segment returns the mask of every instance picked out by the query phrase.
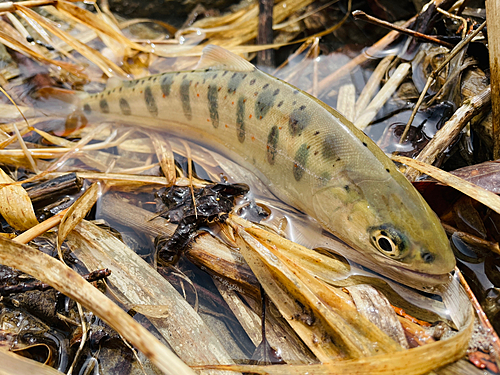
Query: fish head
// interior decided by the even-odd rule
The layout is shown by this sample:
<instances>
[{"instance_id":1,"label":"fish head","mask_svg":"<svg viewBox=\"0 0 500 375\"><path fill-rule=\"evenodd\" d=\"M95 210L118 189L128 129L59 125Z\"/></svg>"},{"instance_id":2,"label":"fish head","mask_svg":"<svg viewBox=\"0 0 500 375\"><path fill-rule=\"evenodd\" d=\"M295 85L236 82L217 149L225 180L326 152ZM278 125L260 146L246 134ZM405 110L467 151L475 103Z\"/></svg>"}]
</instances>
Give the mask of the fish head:
<instances>
[{"instance_id":1,"label":"fish head","mask_svg":"<svg viewBox=\"0 0 500 375\"><path fill-rule=\"evenodd\" d=\"M355 173L343 173L315 192L312 201L312 207L315 217L330 231L358 251L359 255L352 260L391 278L416 287L439 284L441 279L455 267L455 258L444 230L437 216L415 189L394 166L389 166L391 174L374 173L371 169L363 173L362 169L357 168Z\"/></svg>"}]
</instances>

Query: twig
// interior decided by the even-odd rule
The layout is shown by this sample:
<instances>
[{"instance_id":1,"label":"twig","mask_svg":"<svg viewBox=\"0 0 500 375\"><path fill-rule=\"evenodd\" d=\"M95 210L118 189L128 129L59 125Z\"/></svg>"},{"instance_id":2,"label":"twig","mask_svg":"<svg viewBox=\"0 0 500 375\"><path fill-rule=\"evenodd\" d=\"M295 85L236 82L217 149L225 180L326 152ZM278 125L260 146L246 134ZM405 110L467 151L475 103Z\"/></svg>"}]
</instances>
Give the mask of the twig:
<instances>
[{"instance_id":1,"label":"twig","mask_svg":"<svg viewBox=\"0 0 500 375\"><path fill-rule=\"evenodd\" d=\"M13 241L24 244L26 244L38 236L44 233L59 224L65 214L69 209L69 207L48 219L37 225L29 229L13 239Z\"/></svg>"},{"instance_id":2,"label":"twig","mask_svg":"<svg viewBox=\"0 0 500 375\"><path fill-rule=\"evenodd\" d=\"M433 164L437 157L452 144L465 125L486 106L490 104L491 90L489 87L479 94L466 101L453 115L435 135L432 139L422 150L417 157L416 160L429 164ZM405 174L410 181L414 181L421 174L413 169L409 169Z\"/></svg>"},{"instance_id":3,"label":"twig","mask_svg":"<svg viewBox=\"0 0 500 375\"><path fill-rule=\"evenodd\" d=\"M273 9L274 1L270 0L259 0L259 19L257 41L258 44L273 44ZM258 65L267 66L274 66L274 49L266 49L258 52L257 57Z\"/></svg>"},{"instance_id":4,"label":"twig","mask_svg":"<svg viewBox=\"0 0 500 375\"><path fill-rule=\"evenodd\" d=\"M442 222L441 223L447 234L449 236L455 235L456 236L463 241L468 243L474 246L478 246L484 248L486 248L495 253L500 255L500 247L498 242L489 241L476 236L469 233L460 231L452 226Z\"/></svg>"},{"instance_id":5,"label":"twig","mask_svg":"<svg viewBox=\"0 0 500 375\"><path fill-rule=\"evenodd\" d=\"M500 340L496 332L492 326L489 320L478 301L458 267L455 267L455 272L457 275L461 284L464 288L475 310L479 320L485 331L491 335L491 345L493 349L490 353L493 358L498 366L500 367L499 361L500 347Z\"/></svg>"},{"instance_id":6,"label":"twig","mask_svg":"<svg viewBox=\"0 0 500 375\"><path fill-rule=\"evenodd\" d=\"M496 159L500 158L500 70L500 21L500 3L497 1L486 1L486 16L488 24L488 39L491 79L492 99L493 129L493 158Z\"/></svg>"},{"instance_id":7,"label":"twig","mask_svg":"<svg viewBox=\"0 0 500 375\"><path fill-rule=\"evenodd\" d=\"M409 29L405 27L398 26L386 21L377 18L369 15L362 11L358 10L351 13L356 20L360 20L374 24L391 30L397 31L404 34L433 43L444 46L448 48L452 48L455 46L452 44L441 40L435 37L431 36Z\"/></svg>"},{"instance_id":8,"label":"twig","mask_svg":"<svg viewBox=\"0 0 500 375\"><path fill-rule=\"evenodd\" d=\"M486 24L485 22L466 38L456 45L452 51L448 55L441 65L432 72L429 76L425 86L421 93L416 105L414 107L412 113L403 133L400 139L400 143L404 142L414 118L420 106L423 101L428 89L432 83L436 78L441 71L473 38L479 34Z\"/></svg>"}]
</instances>

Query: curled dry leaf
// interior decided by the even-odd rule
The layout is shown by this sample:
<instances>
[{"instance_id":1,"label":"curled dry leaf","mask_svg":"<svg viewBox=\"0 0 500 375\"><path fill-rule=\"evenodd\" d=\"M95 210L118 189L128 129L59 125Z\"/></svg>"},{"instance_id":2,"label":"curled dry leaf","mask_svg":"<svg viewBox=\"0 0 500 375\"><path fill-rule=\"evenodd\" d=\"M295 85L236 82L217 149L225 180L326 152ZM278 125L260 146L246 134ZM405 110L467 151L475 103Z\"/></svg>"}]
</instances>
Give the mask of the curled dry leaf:
<instances>
[{"instance_id":1,"label":"curled dry leaf","mask_svg":"<svg viewBox=\"0 0 500 375\"><path fill-rule=\"evenodd\" d=\"M0 186L0 213L13 228L17 230L26 230L38 224L33 208L32 203L26 191L22 186L11 184L13 185ZM4 171L0 169L0 183L9 184L15 182Z\"/></svg>"}]
</instances>

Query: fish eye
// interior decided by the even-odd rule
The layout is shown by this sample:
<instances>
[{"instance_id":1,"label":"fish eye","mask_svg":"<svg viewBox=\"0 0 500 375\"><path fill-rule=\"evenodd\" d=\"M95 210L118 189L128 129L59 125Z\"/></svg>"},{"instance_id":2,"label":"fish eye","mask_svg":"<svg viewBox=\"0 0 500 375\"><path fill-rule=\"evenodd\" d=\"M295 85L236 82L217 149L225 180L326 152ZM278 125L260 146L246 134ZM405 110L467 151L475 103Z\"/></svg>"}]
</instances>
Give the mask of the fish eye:
<instances>
[{"instance_id":1,"label":"fish eye","mask_svg":"<svg viewBox=\"0 0 500 375\"><path fill-rule=\"evenodd\" d=\"M404 238L405 238L401 233L394 228L386 225L381 226L376 228L372 228L370 235L371 241L375 248L379 251L385 255L395 259L401 258L406 252L407 248L407 243Z\"/></svg>"}]
</instances>

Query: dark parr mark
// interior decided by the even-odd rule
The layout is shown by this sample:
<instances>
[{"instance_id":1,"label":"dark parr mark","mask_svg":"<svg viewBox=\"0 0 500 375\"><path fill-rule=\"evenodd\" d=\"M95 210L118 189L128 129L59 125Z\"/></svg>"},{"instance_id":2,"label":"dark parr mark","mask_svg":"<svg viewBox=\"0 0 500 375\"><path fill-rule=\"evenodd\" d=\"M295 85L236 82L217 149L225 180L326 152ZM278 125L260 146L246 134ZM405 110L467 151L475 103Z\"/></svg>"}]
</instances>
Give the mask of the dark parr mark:
<instances>
[{"instance_id":1,"label":"dark parr mark","mask_svg":"<svg viewBox=\"0 0 500 375\"><path fill-rule=\"evenodd\" d=\"M326 159L332 159L336 156L338 149L337 151L337 146L335 140L335 138L333 134L327 134L324 138L322 146L322 156Z\"/></svg>"},{"instance_id":2,"label":"dark parr mark","mask_svg":"<svg viewBox=\"0 0 500 375\"><path fill-rule=\"evenodd\" d=\"M84 113L88 115L90 115L92 111L92 110L89 104L87 102L83 107Z\"/></svg>"},{"instance_id":3,"label":"dark parr mark","mask_svg":"<svg viewBox=\"0 0 500 375\"><path fill-rule=\"evenodd\" d=\"M277 146L279 139L279 131L277 126L273 126L270 131L268 135L267 144L267 159L269 163L269 164L273 165L275 163L275 159L277 152Z\"/></svg>"},{"instance_id":4,"label":"dark parr mark","mask_svg":"<svg viewBox=\"0 0 500 375\"><path fill-rule=\"evenodd\" d=\"M256 79L252 79L249 84L252 85L256 82Z\"/></svg>"},{"instance_id":5,"label":"dark parr mark","mask_svg":"<svg viewBox=\"0 0 500 375\"><path fill-rule=\"evenodd\" d=\"M246 74L244 75L240 73L234 73L231 77L228 82L228 93L235 93L237 89L243 80L246 76Z\"/></svg>"},{"instance_id":6,"label":"dark parr mark","mask_svg":"<svg viewBox=\"0 0 500 375\"><path fill-rule=\"evenodd\" d=\"M279 89L276 89L273 93L274 96L278 95L280 91Z\"/></svg>"},{"instance_id":7,"label":"dark parr mark","mask_svg":"<svg viewBox=\"0 0 500 375\"><path fill-rule=\"evenodd\" d=\"M238 141L242 144L245 140L245 135L246 135L244 119L245 119L245 101L244 97L240 97L238 100L237 105L237 111L236 126Z\"/></svg>"},{"instance_id":8,"label":"dark parr mark","mask_svg":"<svg viewBox=\"0 0 500 375\"><path fill-rule=\"evenodd\" d=\"M127 115L127 116L131 114L131 109L129 103L124 98L120 98L119 104L121 111L123 115Z\"/></svg>"},{"instance_id":9,"label":"dark parr mark","mask_svg":"<svg viewBox=\"0 0 500 375\"><path fill-rule=\"evenodd\" d=\"M307 146L304 142L297 151L295 155L295 159L293 167L293 171L294 177L296 181L300 181L304 175L308 157L309 155L309 151Z\"/></svg>"},{"instance_id":10,"label":"dark parr mark","mask_svg":"<svg viewBox=\"0 0 500 375\"><path fill-rule=\"evenodd\" d=\"M298 135L309 125L310 121L310 115L306 112L302 111L299 109L294 109L290 115L289 120L289 130L292 136Z\"/></svg>"},{"instance_id":11,"label":"dark parr mark","mask_svg":"<svg viewBox=\"0 0 500 375\"><path fill-rule=\"evenodd\" d=\"M363 146L367 147L367 143L366 142L362 142Z\"/></svg>"},{"instance_id":12,"label":"dark parr mark","mask_svg":"<svg viewBox=\"0 0 500 375\"><path fill-rule=\"evenodd\" d=\"M180 89L180 97L185 117L189 120L193 119L192 118L192 111L190 101L190 97L189 88L190 84L188 80L184 80L181 82Z\"/></svg>"},{"instance_id":13,"label":"dark parr mark","mask_svg":"<svg viewBox=\"0 0 500 375\"><path fill-rule=\"evenodd\" d=\"M153 117L157 117L158 115L158 108L155 99L151 90L150 86L147 86L144 91L144 97L146 105L147 108L149 112Z\"/></svg>"},{"instance_id":14,"label":"dark parr mark","mask_svg":"<svg viewBox=\"0 0 500 375\"><path fill-rule=\"evenodd\" d=\"M102 113L109 113L109 107L108 103L106 99L101 99L99 103L100 108Z\"/></svg>"},{"instance_id":15,"label":"dark parr mark","mask_svg":"<svg viewBox=\"0 0 500 375\"><path fill-rule=\"evenodd\" d=\"M255 115L257 119L262 119L266 116L270 109L274 104L275 98L271 91L267 90L261 92L257 98L257 100L255 106Z\"/></svg>"},{"instance_id":16,"label":"dark parr mark","mask_svg":"<svg viewBox=\"0 0 500 375\"><path fill-rule=\"evenodd\" d=\"M217 128L219 124L218 101L218 90L216 86L214 85L210 85L208 89L208 93L207 95L209 111L212 124L214 128Z\"/></svg>"},{"instance_id":17,"label":"dark parr mark","mask_svg":"<svg viewBox=\"0 0 500 375\"><path fill-rule=\"evenodd\" d=\"M171 88L173 81L173 77L170 75L166 75L162 80L161 84L161 88L162 92L165 96L169 96L171 89Z\"/></svg>"}]
</instances>

